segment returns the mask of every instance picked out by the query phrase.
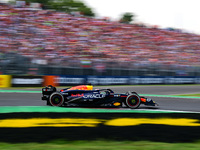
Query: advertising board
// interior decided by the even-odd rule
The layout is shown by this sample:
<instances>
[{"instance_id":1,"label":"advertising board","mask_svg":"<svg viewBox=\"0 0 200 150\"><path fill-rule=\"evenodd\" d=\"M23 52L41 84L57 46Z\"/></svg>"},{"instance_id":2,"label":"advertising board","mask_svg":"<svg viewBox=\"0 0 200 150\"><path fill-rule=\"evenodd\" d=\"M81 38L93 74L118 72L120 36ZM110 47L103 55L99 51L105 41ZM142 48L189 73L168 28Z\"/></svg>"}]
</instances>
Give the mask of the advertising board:
<instances>
[{"instance_id":1,"label":"advertising board","mask_svg":"<svg viewBox=\"0 0 200 150\"><path fill-rule=\"evenodd\" d=\"M9 75L0 75L0 87L4 87L2 88L6 87L10 87L11 85L11 76Z\"/></svg>"},{"instance_id":2,"label":"advertising board","mask_svg":"<svg viewBox=\"0 0 200 150\"><path fill-rule=\"evenodd\" d=\"M13 76L12 79L12 87L41 87L43 84L44 80L42 76Z\"/></svg>"}]
</instances>

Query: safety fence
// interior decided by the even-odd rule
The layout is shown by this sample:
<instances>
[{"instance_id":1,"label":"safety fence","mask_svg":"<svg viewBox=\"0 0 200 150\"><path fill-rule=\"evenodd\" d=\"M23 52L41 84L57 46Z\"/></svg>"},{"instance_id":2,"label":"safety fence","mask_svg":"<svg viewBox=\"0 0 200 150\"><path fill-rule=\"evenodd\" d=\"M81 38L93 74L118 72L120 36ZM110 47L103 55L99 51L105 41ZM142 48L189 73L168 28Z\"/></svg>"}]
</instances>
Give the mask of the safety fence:
<instances>
[{"instance_id":1,"label":"safety fence","mask_svg":"<svg viewBox=\"0 0 200 150\"><path fill-rule=\"evenodd\" d=\"M21 76L1 75L0 76L0 87L39 87L48 85L59 86L82 85L80 84L104 85L131 85L152 84L200 84L200 76L69 76Z\"/></svg>"}]
</instances>

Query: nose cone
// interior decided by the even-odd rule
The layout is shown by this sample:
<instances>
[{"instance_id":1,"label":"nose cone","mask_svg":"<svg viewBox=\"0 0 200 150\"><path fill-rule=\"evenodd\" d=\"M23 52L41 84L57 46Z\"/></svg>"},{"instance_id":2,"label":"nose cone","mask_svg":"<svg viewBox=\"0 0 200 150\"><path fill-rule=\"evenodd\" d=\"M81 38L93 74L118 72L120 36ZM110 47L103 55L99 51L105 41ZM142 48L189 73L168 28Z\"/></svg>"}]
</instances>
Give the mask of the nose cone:
<instances>
[{"instance_id":1,"label":"nose cone","mask_svg":"<svg viewBox=\"0 0 200 150\"><path fill-rule=\"evenodd\" d=\"M145 103L143 104L150 106L158 106L158 104L150 98L147 98Z\"/></svg>"}]
</instances>

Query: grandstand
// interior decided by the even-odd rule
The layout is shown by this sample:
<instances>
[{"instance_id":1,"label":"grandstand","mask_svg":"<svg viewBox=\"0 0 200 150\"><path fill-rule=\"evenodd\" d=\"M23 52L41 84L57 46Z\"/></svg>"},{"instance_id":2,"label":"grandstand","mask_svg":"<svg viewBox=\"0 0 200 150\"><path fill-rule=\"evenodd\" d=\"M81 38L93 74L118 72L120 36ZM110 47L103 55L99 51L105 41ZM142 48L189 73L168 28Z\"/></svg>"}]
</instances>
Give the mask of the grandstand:
<instances>
[{"instance_id":1,"label":"grandstand","mask_svg":"<svg viewBox=\"0 0 200 150\"><path fill-rule=\"evenodd\" d=\"M117 74L115 75L197 75L200 63L200 35L183 32L181 30L167 29L163 29L136 24L124 24L117 22L112 22L107 20L91 18L75 14L70 14L48 10L35 10L24 7L20 8L10 5L0 4L0 50L1 72L5 74L12 74L15 68L14 74L27 74L33 68L38 68L35 74L65 74L73 72L72 75L77 73L82 75L86 74L88 75L93 74L108 75ZM9 55L24 57L20 65L15 66L16 63L10 63ZM14 57L15 61L19 63L19 57ZM161 74L163 69L166 74ZM81 73L80 68L84 69ZM11 65L11 73L9 70ZM120 70L120 74L116 72ZM54 71L52 73L52 66ZM66 71L62 69L67 68ZM71 69L74 71L69 71Z\"/></svg>"}]
</instances>

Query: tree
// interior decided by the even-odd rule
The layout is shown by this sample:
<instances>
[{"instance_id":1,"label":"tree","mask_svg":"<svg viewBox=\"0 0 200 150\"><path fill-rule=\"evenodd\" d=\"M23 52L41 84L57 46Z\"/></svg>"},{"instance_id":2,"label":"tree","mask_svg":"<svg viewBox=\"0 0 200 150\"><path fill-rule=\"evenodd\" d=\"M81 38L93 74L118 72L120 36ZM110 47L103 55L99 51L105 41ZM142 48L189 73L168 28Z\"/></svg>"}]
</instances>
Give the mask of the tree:
<instances>
[{"instance_id":1,"label":"tree","mask_svg":"<svg viewBox=\"0 0 200 150\"><path fill-rule=\"evenodd\" d=\"M44 5L46 5L51 1L53 0L26 0L27 3L40 3Z\"/></svg>"},{"instance_id":2,"label":"tree","mask_svg":"<svg viewBox=\"0 0 200 150\"><path fill-rule=\"evenodd\" d=\"M30 3L31 2L35 2L40 3L46 8L50 9L54 9L58 11L61 11L69 13L74 12L79 12L84 15L87 16L95 16L95 15L92 10L91 8L87 7L84 3L80 1L70 0L25 0Z\"/></svg>"},{"instance_id":3,"label":"tree","mask_svg":"<svg viewBox=\"0 0 200 150\"><path fill-rule=\"evenodd\" d=\"M121 19L120 20L121 23L128 23L128 24L132 22L134 19L132 18L136 16L135 15L129 12L127 12L123 14Z\"/></svg>"}]
</instances>

